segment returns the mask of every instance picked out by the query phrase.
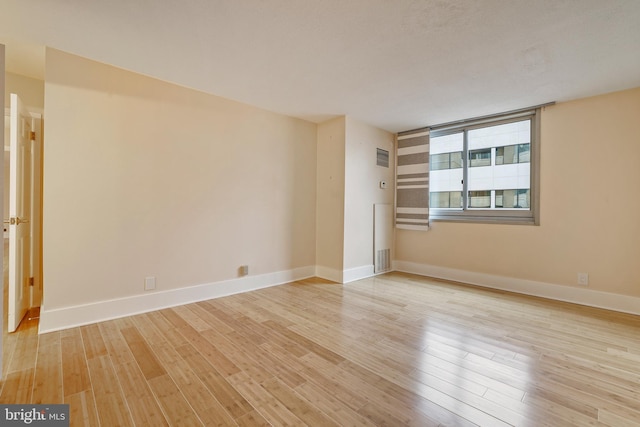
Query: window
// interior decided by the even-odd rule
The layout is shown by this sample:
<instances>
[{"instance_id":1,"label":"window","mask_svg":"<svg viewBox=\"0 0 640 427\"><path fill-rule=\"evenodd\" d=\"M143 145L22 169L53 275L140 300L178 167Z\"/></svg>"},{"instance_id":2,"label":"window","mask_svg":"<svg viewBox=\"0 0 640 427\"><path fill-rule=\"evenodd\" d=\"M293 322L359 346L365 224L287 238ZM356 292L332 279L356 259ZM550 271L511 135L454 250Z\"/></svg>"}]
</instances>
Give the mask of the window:
<instances>
[{"instance_id":1,"label":"window","mask_svg":"<svg viewBox=\"0 0 640 427\"><path fill-rule=\"evenodd\" d=\"M508 164L521 163L525 163L530 161L530 144L522 144L496 148L496 165Z\"/></svg>"},{"instance_id":2,"label":"window","mask_svg":"<svg viewBox=\"0 0 640 427\"><path fill-rule=\"evenodd\" d=\"M518 189L516 190L495 190L495 208L530 208L530 189Z\"/></svg>"},{"instance_id":3,"label":"window","mask_svg":"<svg viewBox=\"0 0 640 427\"><path fill-rule=\"evenodd\" d=\"M430 157L430 170L440 170L462 168L462 152L460 151L458 152L444 153L432 155Z\"/></svg>"},{"instance_id":4,"label":"window","mask_svg":"<svg viewBox=\"0 0 640 427\"><path fill-rule=\"evenodd\" d=\"M430 127L430 166L429 186L430 215L432 219L514 223L537 223L538 165L537 158L539 127L539 108L500 115L470 120L455 124Z\"/></svg>"},{"instance_id":5,"label":"window","mask_svg":"<svg viewBox=\"0 0 640 427\"><path fill-rule=\"evenodd\" d=\"M433 208L462 208L462 192L457 192L430 192L429 206Z\"/></svg>"},{"instance_id":6,"label":"window","mask_svg":"<svg viewBox=\"0 0 640 427\"><path fill-rule=\"evenodd\" d=\"M491 149L483 149L479 150L473 150L469 151L469 167L473 167L490 166L491 164Z\"/></svg>"},{"instance_id":7,"label":"window","mask_svg":"<svg viewBox=\"0 0 640 427\"><path fill-rule=\"evenodd\" d=\"M469 191L468 199L470 208L491 208L491 191Z\"/></svg>"}]
</instances>

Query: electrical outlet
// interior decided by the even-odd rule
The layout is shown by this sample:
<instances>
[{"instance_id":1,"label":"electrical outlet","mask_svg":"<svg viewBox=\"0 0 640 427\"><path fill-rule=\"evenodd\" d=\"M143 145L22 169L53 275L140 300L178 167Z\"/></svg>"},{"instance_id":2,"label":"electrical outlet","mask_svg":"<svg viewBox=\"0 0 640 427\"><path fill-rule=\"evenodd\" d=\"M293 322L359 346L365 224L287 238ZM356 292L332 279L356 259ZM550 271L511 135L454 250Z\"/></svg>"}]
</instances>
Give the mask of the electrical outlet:
<instances>
[{"instance_id":1,"label":"electrical outlet","mask_svg":"<svg viewBox=\"0 0 640 427\"><path fill-rule=\"evenodd\" d=\"M156 287L156 278L152 276L145 278L145 284L144 289L145 291L154 290Z\"/></svg>"},{"instance_id":2,"label":"electrical outlet","mask_svg":"<svg viewBox=\"0 0 640 427\"><path fill-rule=\"evenodd\" d=\"M249 266L247 265L243 265L239 267L239 275L241 276L245 276L249 274Z\"/></svg>"},{"instance_id":3,"label":"electrical outlet","mask_svg":"<svg viewBox=\"0 0 640 427\"><path fill-rule=\"evenodd\" d=\"M589 282L589 277L588 273L578 273L577 277L577 281L578 285L584 286L588 286Z\"/></svg>"}]
</instances>

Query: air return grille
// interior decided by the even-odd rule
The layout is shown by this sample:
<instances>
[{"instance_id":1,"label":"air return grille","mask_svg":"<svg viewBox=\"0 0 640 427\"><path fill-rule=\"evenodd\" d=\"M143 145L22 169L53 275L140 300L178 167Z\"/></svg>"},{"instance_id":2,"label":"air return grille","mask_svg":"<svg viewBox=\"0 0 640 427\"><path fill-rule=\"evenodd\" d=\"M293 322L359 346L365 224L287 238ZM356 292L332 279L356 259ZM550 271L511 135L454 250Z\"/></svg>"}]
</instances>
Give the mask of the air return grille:
<instances>
[{"instance_id":1,"label":"air return grille","mask_svg":"<svg viewBox=\"0 0 640 427\"><path fill-rule=\"evenodd\" d=\"M389 151L384 150L379 148L377 148L377 166L387 167L388 169L389 165Z\"/></svg>"},{"instance_id":2,"label":"air return grille","mask_svg":"<svg viewBox=\"0 0 640 427\"><path fill-rule=\"evenodd\" d=\"M391 266L390 257L390 249L382 249L377 251L376 260L374 268L375 273L383 272L390 270Z\"/></svg>"}]
</instances>

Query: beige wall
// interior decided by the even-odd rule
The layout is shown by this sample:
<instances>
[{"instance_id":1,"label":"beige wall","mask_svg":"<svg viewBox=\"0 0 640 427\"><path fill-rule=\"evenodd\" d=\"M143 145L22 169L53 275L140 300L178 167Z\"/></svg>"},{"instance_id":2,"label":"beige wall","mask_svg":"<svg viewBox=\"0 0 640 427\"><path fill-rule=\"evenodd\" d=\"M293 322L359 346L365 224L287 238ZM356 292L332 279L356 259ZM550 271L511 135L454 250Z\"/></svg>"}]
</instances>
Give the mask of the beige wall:
<instances>
[{"instance_id":1,"label":"beige wall","mask_svg":"<svg viewBox=\"0 0 640 427\"><path fill-rule=\"evenodd\" d=\"M373 204L393 202L393 171L375 167L375 147L393 150L392 135L345 116L317 125L194 91L48 49L46 86L47 140L45 147L44 232L45 304L47 310L143 294L144 277L156 276L159 291L237 278L239 265L248 264L252 275L310 266L337 274L339 281L344 271L372 264ZM541 225L537 227L433 222L430 232L396 230L395 260L575 287L577 271L590 274L590 289L640 297L640 286L634 269L639 255L640 229L636 220L640 199L635 197L640 176L636 161L640 154L635 122L640 115L640 88L546 107L542 119L541 182ZM390 182L387 191L377 188L381 178Z\"/></svg>"},{"instance_id":2,"label":"beige wall","mask_svg":"<svg viewBox=\"0 0 640 427\"><path fill-rule=\"evenodd\" d=\"M394 135L351 118L347 117L346 121L345 170L344 269L354 268L373 265L373 206L377 203L385 203L392 204L394 200L394 190L393 186L394 172ZM381 148L390 152L390 168L380 167L376 165L376 148ZM381 189L378 183L384 179L388 184L387 189Z\"/></svg>"},{"instance_id":3,"label":"beige wall","mask_svg":"<svg viewBox=\"0 0 640 427\"><path fill-rule=\"evenodd\" d=\"M640 297L640 282L638 266L640 255L640 201L638 186L640 182L640 134L638 128L640 113L640 88L559 104L543 109L541 126L541 226L498 225L433 222L429 232L396 230L396 259L428 265L577 287L577 272L589 272L589 289Z\"/></svg>"},{"instance_id":4,"label":"beige wall","mask_svg":"<svg viewBox=\"0 0 640 427\"><path fill-rule=\"evenodd\" d=\"M5 107L10 107L10 101L9 97L10 93L17 93L29 111L36 112L42 112L44 105L44 81L25 76L7 72L6 75L6 80Z\"/></svg>"},{"instance_id":5,"label":"beige wall","mask_svg":"<svg viewBox=\"0 0 640 427\"><path fill-rule=\"evenodd\" d=\"M326 278L337 281L342 281L344 241L345 153L345 140L346 118L342 116L323 123L317 126L317 186L316 263L319 275Z\"/></svg>"},{"instance_id":6,"label":"beige wall","mask_svg":"<svg viewBox=\"0 0 640 427\"><path fill-rule=\"evenodd\" d=\"M342 116L318 125L317 190L317 238L316 247L318 275L334 281L353 280L373 273L373 206L377 203L393 203L393 167L383 168L376 166L376 147L388 150L391 156L390 164L394 165L393 156L394 138L393 134L368 125L350 117ZM385 190L378 188L381 180L389 182L389 187ZM356 271L347 272L351 269L362 269Z\"/></svg>"},{"instance_id":7,"label":"beige wall","mask_svg":"<svg viewBox=\"0 0 640 427\"><path fill-rule=\"evenodd\" d=\"M316 157L316 125L169 84L47 48L46 56L45 103L47 126L44 173L44 303L46 310L142 294L145 276L157 276L157 290L167 290L237 278L239 265L249 264L250 274L262 274L315 265Z\"/></svg>"}]
</instances>

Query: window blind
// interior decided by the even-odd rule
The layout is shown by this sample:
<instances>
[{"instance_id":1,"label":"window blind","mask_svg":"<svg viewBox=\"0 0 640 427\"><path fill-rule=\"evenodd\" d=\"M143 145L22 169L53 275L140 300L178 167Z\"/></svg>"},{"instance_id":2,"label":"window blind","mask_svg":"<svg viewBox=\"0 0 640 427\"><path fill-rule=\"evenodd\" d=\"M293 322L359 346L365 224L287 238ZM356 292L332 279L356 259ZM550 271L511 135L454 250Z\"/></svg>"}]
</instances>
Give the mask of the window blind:
<instances>
[{"instance_id":1,"label":"window blind","mask_svg":"<svg viewBox=\"0 0 640 427\"><path fill-rule=\"evenodd\" d=\"M429 130L421 129L421 130L405 132L397 136L396 200L396 209L395 220L396 228L416 230L428 230L429 226Z\"/></svg>"}]
</instances>

